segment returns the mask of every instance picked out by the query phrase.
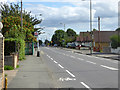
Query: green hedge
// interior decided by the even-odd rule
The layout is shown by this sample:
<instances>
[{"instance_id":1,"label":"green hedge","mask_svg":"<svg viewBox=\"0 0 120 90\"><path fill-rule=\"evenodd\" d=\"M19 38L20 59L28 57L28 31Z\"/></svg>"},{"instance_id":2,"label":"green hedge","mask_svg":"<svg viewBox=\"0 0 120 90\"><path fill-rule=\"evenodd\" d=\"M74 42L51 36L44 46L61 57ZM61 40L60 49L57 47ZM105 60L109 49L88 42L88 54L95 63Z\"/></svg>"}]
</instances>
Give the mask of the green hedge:
<instances>
[{"instance_id":1,"label":"green hedge","mask_svg":"<svg viewBox=\"0 0 120 90\"><path fill-rule=\"evenodd\" d=\"M4 70L13 70L14 68L12 66L6 65L4 66Z\"/></svg>"},{"instance_id":2,"label":"green hedge","mask_svg":"<svg viewBox=\"0 0 120 90\"><path fill-rule=\"evenodd\" d=\"M5 41L9 41L13 42L11 41L16 42L16 48L19 54L19 60L21 60L25 59L25 41L23 39L19 38L15 39L17 38L6 38Z\"/></svg>"}]
</instances>

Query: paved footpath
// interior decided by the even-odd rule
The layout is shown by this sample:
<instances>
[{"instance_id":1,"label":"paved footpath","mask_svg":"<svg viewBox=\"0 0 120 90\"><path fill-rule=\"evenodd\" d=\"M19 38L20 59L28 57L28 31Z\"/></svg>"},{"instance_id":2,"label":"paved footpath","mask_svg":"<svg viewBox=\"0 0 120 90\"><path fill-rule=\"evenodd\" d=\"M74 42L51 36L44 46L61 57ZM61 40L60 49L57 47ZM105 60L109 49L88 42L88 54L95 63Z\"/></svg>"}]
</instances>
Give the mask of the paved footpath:
<instances>
[{"instance_id":1,"label":"paved footpath","mask_svg":"<svg viewBox=\"0 0 120 90\"><path fill-rule=\"evenodd\" d=\"M20 66L16 75L10 82L8 85L8 88L54 88L56 87L55 83L56 84L53 76L52 75L52 74L47 67L44 62L41 58L42 57L30 56L26 56L26 60L20 62L19 66L20 64Z\"/></svg>"}]
</instances>

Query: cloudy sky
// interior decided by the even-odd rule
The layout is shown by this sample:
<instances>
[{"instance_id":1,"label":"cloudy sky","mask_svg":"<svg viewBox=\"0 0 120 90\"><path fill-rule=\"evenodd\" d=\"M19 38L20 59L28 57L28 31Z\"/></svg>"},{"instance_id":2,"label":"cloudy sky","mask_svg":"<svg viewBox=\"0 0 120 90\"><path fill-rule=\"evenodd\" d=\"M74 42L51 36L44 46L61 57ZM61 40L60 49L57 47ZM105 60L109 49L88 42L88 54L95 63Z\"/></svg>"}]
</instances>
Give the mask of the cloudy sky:
<instances>
[{"instance_id":1,"label":"cloudy sky","mask_svg":"<svg viewBox=\"0 0 120 90\"><path fill-rule=\"evenodd\" d=\"M50 40L51 37L55 30L60 29L64 29L64 25L63 24L65 24L65 29L71 28L73 29L79 34L80 31L90 31L89 26L89 12L90 14L89 1L91 0L23 0L23 8L28 11L31 11L33 16L35 16L35 14L38 19L43 19L42 23L38 26L36 27L45 27L44 30L46 32L45 34L40 36L40 39L46 39L46 38ZM97 19L99 15L101 18L101 30L103 31L107 30L108 31L115 30L118 26L118 1L120 0L92 0L92 14L93 28L98 28L98 24ZM0 0L0 2L9 2L7 3L16 2L20 2L20 0ZM42 16L39 16L39 14L42 14ZM62 24L60 24L61 22Z\"/></svg>"}]
</instances>

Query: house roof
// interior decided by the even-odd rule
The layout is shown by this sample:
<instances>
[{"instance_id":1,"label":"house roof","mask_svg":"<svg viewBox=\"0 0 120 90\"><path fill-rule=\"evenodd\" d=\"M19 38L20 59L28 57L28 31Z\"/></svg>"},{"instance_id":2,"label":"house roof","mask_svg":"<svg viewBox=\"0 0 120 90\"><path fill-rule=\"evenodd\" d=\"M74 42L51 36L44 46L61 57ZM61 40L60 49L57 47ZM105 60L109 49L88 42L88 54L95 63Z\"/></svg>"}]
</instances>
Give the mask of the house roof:
<instances>
[{"instance_id":1,"label":"house roof","mask_svg":"<svg viewBox=\"0 0 120 90\"><path fill-rule=\"evenodd\" d=\"M101 32L97 31L94 31L93 34L94 40L95 42L99 42L100 39L100 42L110 42L110 37L115 34L117 34L117 31L99 31ZM91 33L89 32L80 32L80 36L76 38L76 41L85 42L90 42L92 40ZM99 39L99 37L100 37L100 38Z\"/></svg>"},{"instance_id":2,"label":"house roof","mask_svg":"<svg viewBox=\"0 0 120 90\"><path fill-rule=\"evenodd\" d=\"M80 36L78 37L77 37L76 41L85 42L90 42L91 40L91 36L90 32L80 32Z\"/></svg>"},{"instance_id":3,"label":"house roof","mask_svg":"<svg viewBox=\"0 0 120 90\"><path fill-rule=\"evenodd\" d=\"M94 31L93 33L94 37L94 41L97 42L99 42L100 39L100 42L110 42L111 41L110 38L111 36L117 34L117 32L115 31L99 31L101 32L97 31Z\"/></svg>"}]
</instances>

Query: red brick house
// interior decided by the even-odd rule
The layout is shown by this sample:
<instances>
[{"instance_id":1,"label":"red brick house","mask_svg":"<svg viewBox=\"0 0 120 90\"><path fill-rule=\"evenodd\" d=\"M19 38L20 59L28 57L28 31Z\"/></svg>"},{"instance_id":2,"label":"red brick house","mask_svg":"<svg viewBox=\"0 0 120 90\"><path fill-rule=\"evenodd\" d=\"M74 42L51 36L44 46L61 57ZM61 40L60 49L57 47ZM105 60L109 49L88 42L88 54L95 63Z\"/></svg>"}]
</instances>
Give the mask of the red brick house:
<instances>
[{"instance_id":1,"label":"red brick house","mask_svg":"<svg viewBox=\"0 0 120 90\"><path fill-rule=\"evenodd\" d=\"M92 43L94 48L98 48L111 47L111 42L110 37L113 35L117 34L117 31L99 31L101 32L97 31L93 31L93 41L92 38L91 33L89 32L80 32L80 34L76 39L77 42L82 43L80 44L87 46L85 45L90 46L90 42L92 41L93 43Z\"/></svg>"}]
</instances>

